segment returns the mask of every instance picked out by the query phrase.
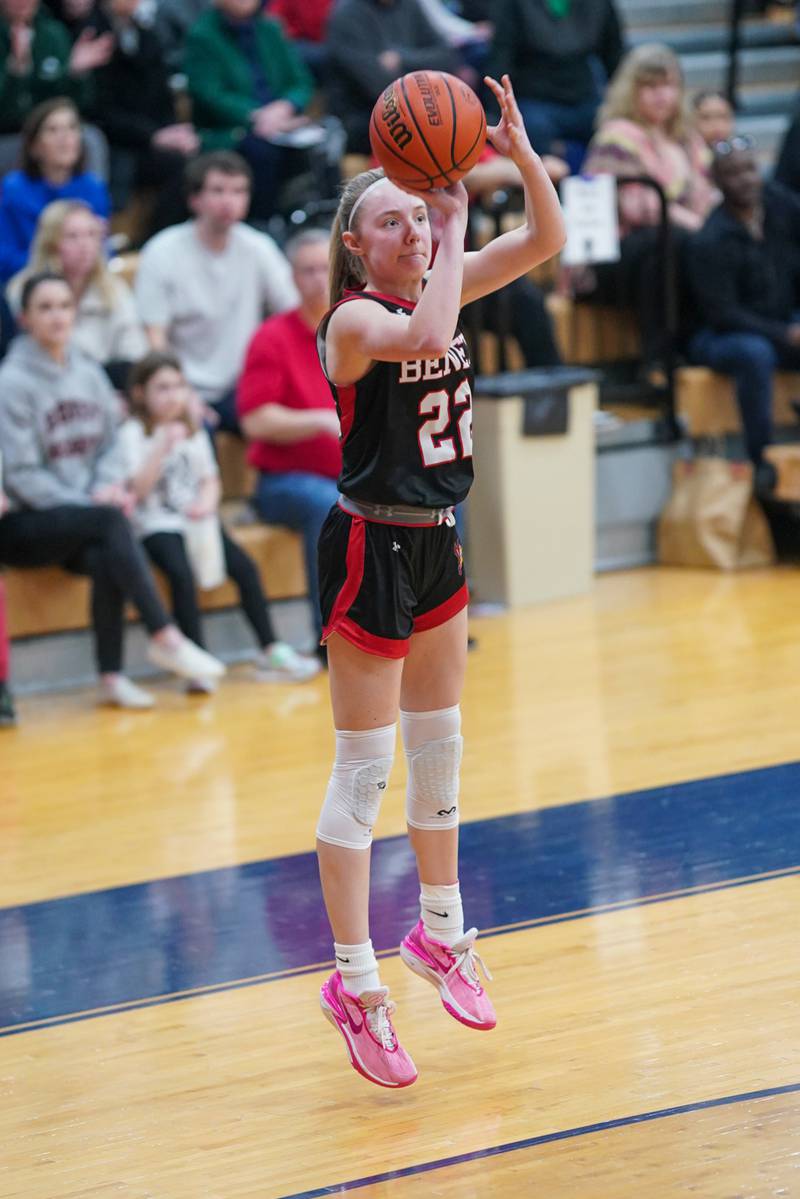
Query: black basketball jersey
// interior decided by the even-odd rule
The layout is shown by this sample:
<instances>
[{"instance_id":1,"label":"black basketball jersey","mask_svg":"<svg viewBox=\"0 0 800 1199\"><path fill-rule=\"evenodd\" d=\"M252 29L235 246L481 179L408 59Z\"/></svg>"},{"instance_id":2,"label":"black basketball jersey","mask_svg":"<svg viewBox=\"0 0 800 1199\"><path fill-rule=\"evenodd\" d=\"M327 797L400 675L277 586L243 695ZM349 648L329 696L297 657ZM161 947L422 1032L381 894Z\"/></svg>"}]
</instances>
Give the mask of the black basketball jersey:
<instances>
[{"instance_id":1,"label":"black basketball jersey","mask_svg":"<svg viewBox=\"0 0 800 1199\"><path fill-rule=\"evenodd\" d=\"M376 361L361 379L346 388L330 384L341 422L343 468L338 482L341 493L355 500L381 504L399 504L435 508L451 506L464 500L472 484L472 370L466 341L460 324L444 358L395 363ZM377 302L389 312L407 316L416 306L411 301L370 292L347 293L341 302ZM325 374L325 335L332 310L323 318L318 331L318 353Z\"/></svg>"}]
</instances>

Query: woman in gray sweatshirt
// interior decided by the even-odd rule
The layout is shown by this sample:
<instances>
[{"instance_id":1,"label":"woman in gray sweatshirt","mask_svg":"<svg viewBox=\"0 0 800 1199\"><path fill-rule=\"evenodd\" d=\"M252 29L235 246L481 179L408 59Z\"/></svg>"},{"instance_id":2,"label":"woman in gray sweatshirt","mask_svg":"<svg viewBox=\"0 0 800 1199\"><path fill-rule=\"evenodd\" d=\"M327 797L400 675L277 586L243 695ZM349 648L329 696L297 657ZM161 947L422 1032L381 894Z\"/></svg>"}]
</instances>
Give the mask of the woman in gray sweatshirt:
<instances>
[{"instance_id":1,"label":"woman in gray sweatshirt","mask_svg":"<svg viewBox=\"0 0 800 1199\"><path fill-rule=\"evenodd\" d=\"M218 678L224 671L223 664L183 636L169 618L159 598L145 560L126 516L135 501L124 485L125 465L116 437L120 414L118 402L100 366L69 343L76 311L71 290L63 277L47 272L28 278L21 296L21 322L27 334L17 338L0 366L0 441L4 486L11 508L0 520L0 563L28 568L56 564L92 579L92 618L103 699L124 707L150 707L154 700L121 673L125 602L133 602L150 634L148 656L157 666L187 678Z\"/></svg>"}]
</instances>

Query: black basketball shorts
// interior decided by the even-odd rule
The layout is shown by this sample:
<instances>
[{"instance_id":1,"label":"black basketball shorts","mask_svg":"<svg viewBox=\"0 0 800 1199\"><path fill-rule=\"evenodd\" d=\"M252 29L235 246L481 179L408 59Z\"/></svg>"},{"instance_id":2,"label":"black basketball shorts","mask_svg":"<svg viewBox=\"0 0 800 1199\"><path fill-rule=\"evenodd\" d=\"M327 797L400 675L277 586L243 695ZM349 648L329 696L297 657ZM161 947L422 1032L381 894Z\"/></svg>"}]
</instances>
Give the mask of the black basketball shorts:
<instances>
[{"instance_id":1,"label":"black basketball shorts","mask_svg":"<svg viewBox=\"0 0 800 1199\"><path fill-rule=\"evenodd\" d=\"M413 527L379 523L346 513L336 505L329 514L320 534L318 549L323 642L334 632L364 651L386 658L402 658L408 654L410 635L442 625L468 604L469 596L464 571L463 551L456 528L450 524Z\"/></svg>"}]
</instances>

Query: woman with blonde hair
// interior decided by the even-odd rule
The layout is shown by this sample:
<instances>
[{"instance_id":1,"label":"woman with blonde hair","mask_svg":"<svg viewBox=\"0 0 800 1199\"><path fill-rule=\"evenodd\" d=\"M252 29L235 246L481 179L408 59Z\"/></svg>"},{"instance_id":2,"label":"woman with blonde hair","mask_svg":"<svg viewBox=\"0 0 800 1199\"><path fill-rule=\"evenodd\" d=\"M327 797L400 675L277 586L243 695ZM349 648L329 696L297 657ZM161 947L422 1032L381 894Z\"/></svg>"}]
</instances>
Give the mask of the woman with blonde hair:
<instances>
[{"instance_id":1,"label":"woman with blonde hair","mask_svg":"<svg viewBox=\"0 0 800 1199\"><path fill-rule=\"evenodd\" d=\"M587 174L610 174L617 177L648 176L660 184L666 195L670 223L677 243L701 227L717 196L709 176L709 150L686 116L684 80L679 62L672 50L659 44L642 44L624 58L612 80L598 118L598 129L590 145L584 169ZM661 355L664 318L661 302L664 289L652 286L659 270L658 250L660 203L652 188L629 186L619 191L619 211L622 240L620 264L598 272L602 291L611 283L619 296L640 314L644 359L656 362Z\"/></svg>"},{"instance_id":2,"label":"woman with blonde hair","mask_svg":"<svg viewBox=\"0 0 800 1199\"><path fill-rule=\"evenodd\" d=\"M44 271L54 271L66 279L73 291L77 313L72 343L104 367L112 382L119 388L123 388L129 367L148 351L147 338L138 316L132 292L124 280L110 271L103 249L103 225L85 202L78 200L58 200L48 205L40 215L27 266L10 281L7 292L12 307L17 311L25 279Z\"/></svg>"}]
</instances>

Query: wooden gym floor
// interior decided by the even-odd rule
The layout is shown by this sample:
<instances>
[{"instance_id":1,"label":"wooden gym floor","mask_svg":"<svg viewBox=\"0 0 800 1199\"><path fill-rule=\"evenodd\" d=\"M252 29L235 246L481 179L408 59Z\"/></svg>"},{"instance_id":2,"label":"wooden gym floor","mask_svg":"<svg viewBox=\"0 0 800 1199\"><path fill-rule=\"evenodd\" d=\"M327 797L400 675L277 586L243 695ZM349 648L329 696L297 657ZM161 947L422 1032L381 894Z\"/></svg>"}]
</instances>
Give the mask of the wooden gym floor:
<instances>
[{"instance_id":1,"label":"wooden gym floor","mask_svg":"<svg viewBox=\"0 0 800 1199\"><path fill-rule=\"evenodd\" d=\"M331 954L311 850L333 744L324 678L303 686L258 685L239 667L212 700L189 700L165 682L153 713L98 712L85 694L22 701L20 730L0 735L0 1191L1 1199L305 1199L354 1191L366 1198L612 1199L800 1196L800 574L785 570L726 576L650 570L601 577L590 597L477 621L464 706L462 878L467 919L484 930L479 948L492 971L500 1024L493 1034L477 1034L449 1020L430 988L404 970L395 952L416 913L416 885L402 823L404 766L397 760L376 843L373 936L398 1008L396 1024L421 1073L416 1086L397 1094L369 1086L347 1065L343 1046L317 1010L317 992Z\"/></svg>"}]
</instances>

